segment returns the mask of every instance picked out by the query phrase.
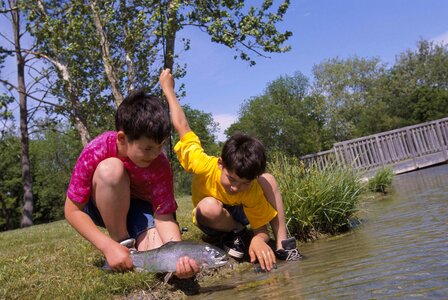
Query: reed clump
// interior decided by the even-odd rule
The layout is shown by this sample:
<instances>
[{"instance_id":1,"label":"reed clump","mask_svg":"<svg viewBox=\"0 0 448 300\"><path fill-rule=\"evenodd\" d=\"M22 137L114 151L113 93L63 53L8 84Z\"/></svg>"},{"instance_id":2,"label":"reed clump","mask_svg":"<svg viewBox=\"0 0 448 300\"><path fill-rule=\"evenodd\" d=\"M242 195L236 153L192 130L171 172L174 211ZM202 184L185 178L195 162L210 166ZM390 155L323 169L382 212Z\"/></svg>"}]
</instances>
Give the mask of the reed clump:
<instances>
[{"instance_id":1,"label":"reed clump","mask_svg":"<svg viewBox=\"0 0 448 300\"><path fill-rule=\"evenodd\" d=\"M316 166L306 167L295 158L290 158L280 154L274 154L269 165L269 172L275 176L282 194L289 233L301 240L315 239L318 234L334 234L348 230L353 223L357 223L356 215L361 195L365 190L358 174L352 169L333 166L320 171Z\"/></svg>"},{"instance_id":2,"label":"reed clump","mask_svg":"<svg viewBox=\"0 0 448 300\"><path fill-rule=\"evenodd\" d=\"M390 168L385 167L377 171L373 177L368 180L368 187L370 191L375 192L387 193L387 190L391 187L394 175L393 170Z\"/></svg>"}]
</instances>

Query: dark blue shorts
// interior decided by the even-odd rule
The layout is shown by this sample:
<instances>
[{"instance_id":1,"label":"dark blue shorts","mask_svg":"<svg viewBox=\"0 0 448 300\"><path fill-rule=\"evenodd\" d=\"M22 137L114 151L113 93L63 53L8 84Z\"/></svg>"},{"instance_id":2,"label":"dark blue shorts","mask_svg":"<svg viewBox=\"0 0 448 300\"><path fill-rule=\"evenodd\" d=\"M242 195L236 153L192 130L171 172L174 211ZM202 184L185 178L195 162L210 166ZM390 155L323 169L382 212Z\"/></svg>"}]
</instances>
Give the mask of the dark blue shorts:
<instances>
[{"instance_id":1,"label":"dark blue shorts","mask_svg":"<svg viewBox=\"0 0 448 300\"><path fill-rule=\"evenodd\" d=\"M249 224L249 222L245 214L242 206L241 205L233 206L227 205L222 206L228 211L234 220L240 223L245 226ZM220 231L203 225L198 222L195 218L195 208L193 211L193 223L204 233L210 236L218 237L223 235L227 233L226 232Z\"/></svg>"},{"instance_id":2,"label":"dark blue shorts","mask_svg":"<svg viewBox=\"0 0 448 300\"><path fill-rule=\"evenodd\" d=\"M147 230L155 227L152 204L147 201L142 200L134 198L131 198L129 210L127 216L127 229L130 237L136 239L139 235ZM90 200L85 207L84 210L92 219L97 226L106 227L100 213L94 201Z\"/></svg>"}]
</instances>

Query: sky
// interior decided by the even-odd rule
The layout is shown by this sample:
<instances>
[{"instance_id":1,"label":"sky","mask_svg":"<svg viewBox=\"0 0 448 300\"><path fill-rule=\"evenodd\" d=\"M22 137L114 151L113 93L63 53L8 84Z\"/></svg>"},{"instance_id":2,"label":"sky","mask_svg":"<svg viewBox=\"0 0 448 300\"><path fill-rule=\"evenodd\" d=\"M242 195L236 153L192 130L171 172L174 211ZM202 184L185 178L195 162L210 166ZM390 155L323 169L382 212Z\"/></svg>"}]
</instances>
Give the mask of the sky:
<instances>
[{"instance_id":1,"label":"sky","mask_svg":"<svg viewBox=\"0 0 448 300\"><path fill-rule=\"evenodd\" d=\"M281 54L270 54L270 58L256 58L257 64L251 68L247 62L232 59L235 52L222 45L212 43L207 35L197 30L189 29L180 32L179 36L188 37L191 41L191 47L189 51L179 53L178 63L187 63L187 76L181 80L186 86L186 96L180 102L188 104L193 108L212 114L220 126L218 140L225 140L223 132L230 124L236 121L241 104L252 97L261 95L268 84L283 75L291 75L299 70L312 81L312 67L328 59L338 57L343 59L355 56L362 57L378 57L390 66L394 64L396 55L409 49L414 51L419 39L448 43L448 0L291 0L291 4L278 29L293 31L293 35L287 42L292 48L290 52ZM246 1L254 4L261 1Z\"/></svg>"}]
</instances>

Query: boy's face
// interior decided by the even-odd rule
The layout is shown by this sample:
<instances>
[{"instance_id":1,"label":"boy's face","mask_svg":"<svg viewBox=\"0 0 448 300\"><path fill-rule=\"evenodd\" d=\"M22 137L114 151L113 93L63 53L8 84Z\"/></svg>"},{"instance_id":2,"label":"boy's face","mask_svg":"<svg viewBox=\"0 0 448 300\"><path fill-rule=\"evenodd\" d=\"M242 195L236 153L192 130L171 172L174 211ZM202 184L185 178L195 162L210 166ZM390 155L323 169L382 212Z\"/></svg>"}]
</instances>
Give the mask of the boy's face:
<instances>
[{"instance_id":1,"label":"boy's face","mask_svg":"<svg viewBox=\"0 0 448 300\"><path fill-rule=\"evenodd\" d=\"M153 140L146 137L142 137L136 140L130 142L127 137L123 133L123 142L125 146L125 153L122 154L128 157L133 163L140 167L148 167L154 159L158 157L162 151L164 143L158 144Z\"/></svg>"},{"instance_id":2,"label":"boy's face","mask_svg":"<svg viewBox=\"0 0 448 300\"><path fill-rule=\"evenodd\" d=\"M220 179L221 183L228 194L234 194L245 191L249 188L252 181L244 178L241 178L232 171L229 170L225 168L222 164L221 157L218 161L218 165L221 170L222 170Z\"/></svg>"}]
</instances>

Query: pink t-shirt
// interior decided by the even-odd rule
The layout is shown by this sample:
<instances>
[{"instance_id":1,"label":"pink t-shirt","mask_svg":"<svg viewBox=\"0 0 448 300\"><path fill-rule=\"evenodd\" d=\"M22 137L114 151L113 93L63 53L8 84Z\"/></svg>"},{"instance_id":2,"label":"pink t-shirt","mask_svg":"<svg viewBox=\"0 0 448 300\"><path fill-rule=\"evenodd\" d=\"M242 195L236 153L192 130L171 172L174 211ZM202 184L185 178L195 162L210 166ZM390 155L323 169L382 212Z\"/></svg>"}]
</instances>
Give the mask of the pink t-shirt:
<instances>
[{"instance_id":1,"label":"pink t-shirt","mask_svg":"<svg viewBox=\"0 0 448 300\"><path fill-rule=\"evenodd\" d=\"M142 168L137 166L129 158L120 158L128 172L130 180L130 190L133 197L151 202L155 213L160 214L167 214L175 212L177 208L177 204L174 197L173 188L173 179L170 164L164 153L161 153L148 167ZM116 131L109 131L100 135L90 142L82 151L74 168L67 193L67 197L76 202L85 203L90 199L93 174L99 163L105 159L112 157L117 157L117 147L116 143L117 135Z\"/></svg>"}]
</instances>

